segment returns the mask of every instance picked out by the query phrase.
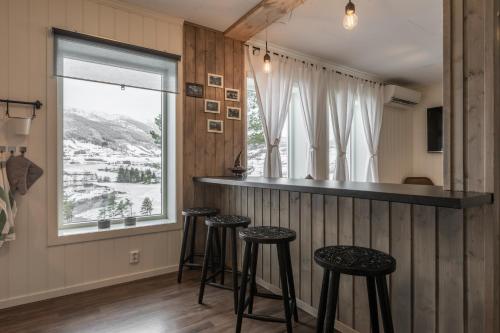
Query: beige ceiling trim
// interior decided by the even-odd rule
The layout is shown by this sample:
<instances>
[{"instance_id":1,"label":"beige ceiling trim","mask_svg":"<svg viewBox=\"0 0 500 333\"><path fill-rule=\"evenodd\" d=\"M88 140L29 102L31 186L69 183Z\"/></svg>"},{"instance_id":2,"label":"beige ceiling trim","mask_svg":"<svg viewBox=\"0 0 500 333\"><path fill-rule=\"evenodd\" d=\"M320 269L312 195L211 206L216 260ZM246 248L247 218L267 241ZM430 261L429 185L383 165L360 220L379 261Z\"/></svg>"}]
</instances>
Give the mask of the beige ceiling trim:
<instances>
[{"instance_id":1,"label":"beige ceiling trim","mask_svg":"<svg viewBox=\"0 0 500 333\"><path fill-rule=\"evenodd\" d=\"M224 33L225 36L231 38L242 41L246 41L293 10L300 5L304 3L305 0L263 0L229 27Z\"/></svg>"}]
</instances>

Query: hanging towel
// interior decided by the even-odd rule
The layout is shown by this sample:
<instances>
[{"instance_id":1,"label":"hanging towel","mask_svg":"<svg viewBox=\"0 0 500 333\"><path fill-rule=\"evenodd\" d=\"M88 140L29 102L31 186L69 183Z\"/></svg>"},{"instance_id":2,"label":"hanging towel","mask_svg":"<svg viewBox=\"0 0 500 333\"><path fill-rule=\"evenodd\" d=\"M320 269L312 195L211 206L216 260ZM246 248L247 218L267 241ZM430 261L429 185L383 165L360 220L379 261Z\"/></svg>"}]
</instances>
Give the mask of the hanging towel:
<instances>
[{"instance_id":1,"label":"hanging towel","mask_svg":"<svg viewBox=\"0 0 500 333\"><path fill-rule=\"evenodd\" d=\"M5 242L15 240L14 222L17 211L16 203L15 203L13 194L10 190L10 188L5 166L3 165L0 169L0 248Z\"/></svg>"},{"instance_id":2,"label":"hanging towel","mask_svg":"<svg viewBox=\"0 0 500 333\"><path fill-rule=\"evenodd\" d=\"M12 193L25 195L29 189L43 174L43 170L38 166L25 157L24 154L16 156L11 156L7 161L7 175L10 185Z\"/></svg>"}]
</instances>

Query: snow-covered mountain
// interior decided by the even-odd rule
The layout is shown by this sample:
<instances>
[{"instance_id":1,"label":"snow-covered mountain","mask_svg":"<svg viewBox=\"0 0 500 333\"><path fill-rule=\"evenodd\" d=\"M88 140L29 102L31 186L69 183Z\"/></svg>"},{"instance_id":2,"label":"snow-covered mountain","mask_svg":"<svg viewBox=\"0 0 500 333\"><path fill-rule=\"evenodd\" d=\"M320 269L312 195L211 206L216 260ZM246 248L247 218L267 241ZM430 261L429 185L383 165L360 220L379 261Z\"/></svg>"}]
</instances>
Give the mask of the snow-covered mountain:
<instances>
[{"instance_id":1,"label":"snow-covered mountain","mask_svg":"<svg viewBox=\"0 0 500 333\"><path fill-rule=\"evenodd\" d=\"M76 109L67 109L64 113L64 139L67 140L88 143L103 147L121 151L126 150L149 152L154 143L150 133L154 128L148 125L124 116L107 116L93 112L88 112Z\"/></svg>"}]
</instances>

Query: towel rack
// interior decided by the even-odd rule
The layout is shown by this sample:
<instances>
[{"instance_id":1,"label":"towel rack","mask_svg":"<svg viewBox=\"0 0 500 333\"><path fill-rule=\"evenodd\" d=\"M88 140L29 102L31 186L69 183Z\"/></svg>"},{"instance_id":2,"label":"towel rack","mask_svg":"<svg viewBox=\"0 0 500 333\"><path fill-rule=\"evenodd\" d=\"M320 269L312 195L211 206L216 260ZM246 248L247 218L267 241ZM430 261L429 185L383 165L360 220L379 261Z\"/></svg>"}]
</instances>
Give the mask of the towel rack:
<instances>
[{"instance_id":1,"label":"towel rack","mask_svg":"<svg viewBox=\"0 0 500 333\"><path fill-rule=\"evenodd\" d=\"M36 116L36 110L40 109L41 108L43 104L38 100L34 102L19 101L15 100L4 99L0 99L0 103L5 103L6 105L6 112L7 118L22 119L28 119L30 118L21 117L11 116L9 112L9 108L10 104L15 104L31 106L33 107L32 116L31 114L31 119L34 119Z\"/></svg>"}]
</instances>

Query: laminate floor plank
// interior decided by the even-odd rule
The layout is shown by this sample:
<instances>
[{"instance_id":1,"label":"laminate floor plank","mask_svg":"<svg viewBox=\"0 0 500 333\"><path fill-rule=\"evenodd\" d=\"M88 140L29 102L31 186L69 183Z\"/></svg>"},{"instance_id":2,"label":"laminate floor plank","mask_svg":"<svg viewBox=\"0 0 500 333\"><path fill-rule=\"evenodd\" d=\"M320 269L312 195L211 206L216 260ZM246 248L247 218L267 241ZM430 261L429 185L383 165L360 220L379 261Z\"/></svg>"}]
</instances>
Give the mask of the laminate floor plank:
<instances>
[{"instance_id":1,"label":"laminate floor plank","mask_svg":"<svg viewBox=\"0 0 500 333\"><path fill-rule=\"evenodd\" d=\"M170 274L57 298L6 309L0 311L0 332L5 333L114 333L155 333L234 332L236 318L233 311L232 292L207 286L204 299L204 305L197 305L197 296L199 284L199 271L186 271L181 285L176 283L176 274ZM286 326L282 324L261 322L244 318L242 332L253 333L275 333L286 332ZM282 317L283 313L281 301L275 300L256 298L253 312ZM299 315L302 322L294 324L294 333L311 333L315 331L315 319L302 311ZM229 276L226 281L232 281Z\"/></svg>"}]
</instances>

